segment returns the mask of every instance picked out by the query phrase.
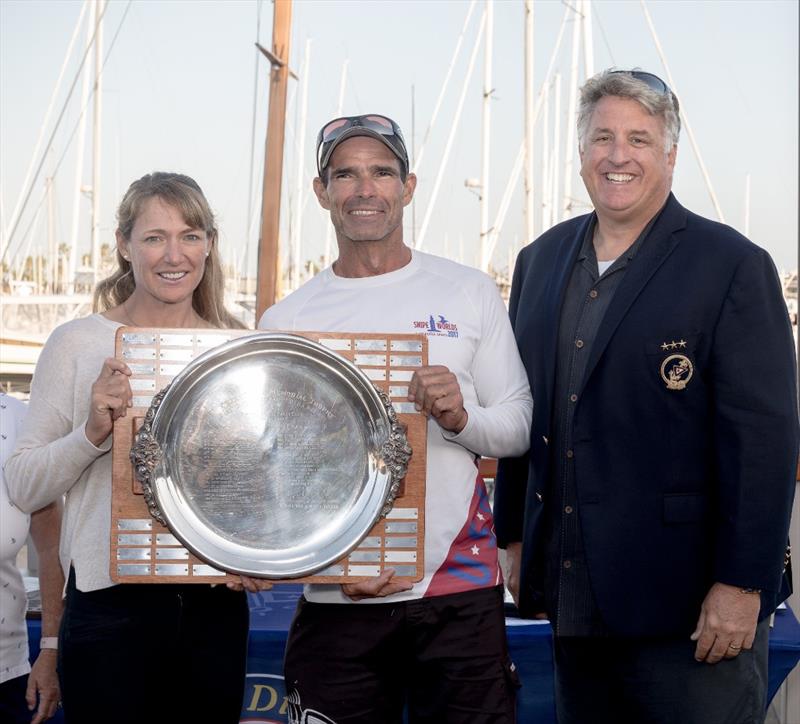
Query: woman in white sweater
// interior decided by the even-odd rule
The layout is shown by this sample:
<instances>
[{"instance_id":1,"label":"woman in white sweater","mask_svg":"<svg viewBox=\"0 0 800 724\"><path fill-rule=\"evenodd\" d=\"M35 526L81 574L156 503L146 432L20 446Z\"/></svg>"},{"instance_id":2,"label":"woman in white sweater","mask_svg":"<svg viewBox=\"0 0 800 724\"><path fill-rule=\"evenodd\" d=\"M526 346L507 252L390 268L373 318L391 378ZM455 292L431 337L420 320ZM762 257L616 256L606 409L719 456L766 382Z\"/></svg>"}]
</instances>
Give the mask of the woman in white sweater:
<instances>
[{"instance_id":1,"label":"woman in white sweater","mask_svg":"<svg viewBox=\"0 0 800 724\"><path fill-rule=\"evenodd\" d=\"M184 175L158 172L134 181L119 206L116 236L118 269L95 290L95 314L57 327L42 351L32 385L29 414L14 453L5 467L10 496L23 511L33 511L66 494L60 554L68 584L59 644L59 672L65 716L72 722L212 721L238 723L244 686L249 615L243 586L256 587L250 579L230 586L151 584L113 585L109 575L112 425L131 406L130 368L114 356L115 331L121 326L152 327L243 327L223 306L223 281L217 248L218 234L210 207L197 183Z\"/></svg>"}]
</instances>

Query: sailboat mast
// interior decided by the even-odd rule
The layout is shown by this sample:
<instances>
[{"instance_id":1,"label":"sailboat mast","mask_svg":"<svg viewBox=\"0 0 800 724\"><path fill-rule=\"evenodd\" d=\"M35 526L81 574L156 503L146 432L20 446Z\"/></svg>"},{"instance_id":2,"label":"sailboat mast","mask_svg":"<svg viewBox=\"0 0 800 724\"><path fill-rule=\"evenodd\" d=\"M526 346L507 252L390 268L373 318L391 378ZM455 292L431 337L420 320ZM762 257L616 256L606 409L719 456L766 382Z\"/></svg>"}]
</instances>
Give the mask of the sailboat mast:
<instances>
[{"instance_id":1,"label":"sailboat mast","mask_svg":"<svg viewBox=\"0 0 800 724\"><path fill-rule=\"evenodd\" d=\"M524 116L525 130L524 134L525 144L524 206L525 214L525 238L527 242L533 241L535 235L534 228L534 134L534 11L533 0L525 0L524 71L524 97L525 109ZM511 271L509 266L509 276Z\"/></svg>"},{"instance_id":2,"label":"sailboat mast","mask_svg":"<svg viewBox=\"0 0 800 724\"><path fill-rule=\"evenodd\" d=\"M305 141L307 133L307 121L308 91L310 67L311 39L306 39L305 54L301 79L301 112L299 128L299 141L297 155L296 186L295 193L295 217L292 232L293 239L292 248L292 273L291 278L293 291L301 285L302 258L302 236L301 238L303 205L302 199L307 191L304 181L305 151Z\"/></svg>"},{"instance_id":3,"label":"sailboat mast","mask_svg":"<svg viewBox=\"0 0 800 724\"><path fill-rule=\"evenodd\" d=\"M266 308L276 301L278 289L279 229L281 189L284 145L286 101L289 73L289 54L292 4L290 0L275 0L273 20L273 41L271 53L261 50L271 61L268 121L262 191L262 207L258 262L258 274L256 300L256 321L260 318Z\"/></svg>"},{"instance_id":4,"label":"sailboat mast","mask_svg":"<svg viewBox=\"0 0 800 724\"><path fill-rule=\"evenodd\" d=\"M82 71L82 81L80 107L81 111L77 139L75 182L73 193L73 203L72 222L67 270L67 283L66 292L70 294L74 293L79 250L80 207L82 194L87 115L85 111L87 104L89 92L89 81L90 77L88 68L84 67ZM96 6L92 1L90 9L90 15L86 29L86 43L87 49L92 40L96 18Z\"/></svg>"},{"instance_id":5,"label":"sailboat mast","mask_svg":"<svg viewBox=\"0 0 800 724\"><path fill-rule=\"evenodd\" d=\"M99 280L101 263L100 252L100 199L102 104L102 60L103 38L103 11L106 0L97 0L96 11L95 56L95 78L93 104L93 161L92 184L92 221L91 228L92 250L92 265L95 285Z\"/></svg>"},{"instance_id":6,"label":"sailboat mast","mask_svg":"<svg viewBox=\"0 0 800 724\"><path fill-rule=\"evenodd\" d=\"M580 33L582 22L583 0L578 0L573 23L570 74L568 96L567 129L567 137L565 147L565 169L562 208L560 220L565 220L571 216L572 204L572 187L574 160L575 156L576 110L578 79L578 61L579 55Z\"/></svg>"},{"instance_id":7,"label":"sailboat mast","mask_svg":"<svg viewBox=\"0 0 800 724\"><path fill-rule=\"evenodd\" d=\"M490 133L492 82L492 50L493 28L493 0L486 0L486 21L484 43L485 41L482 129L482 141L481 145L482 153L480 207L480 269L486 272L489 267L489 182L490 160Z\"/></svg>"}]
</instances>

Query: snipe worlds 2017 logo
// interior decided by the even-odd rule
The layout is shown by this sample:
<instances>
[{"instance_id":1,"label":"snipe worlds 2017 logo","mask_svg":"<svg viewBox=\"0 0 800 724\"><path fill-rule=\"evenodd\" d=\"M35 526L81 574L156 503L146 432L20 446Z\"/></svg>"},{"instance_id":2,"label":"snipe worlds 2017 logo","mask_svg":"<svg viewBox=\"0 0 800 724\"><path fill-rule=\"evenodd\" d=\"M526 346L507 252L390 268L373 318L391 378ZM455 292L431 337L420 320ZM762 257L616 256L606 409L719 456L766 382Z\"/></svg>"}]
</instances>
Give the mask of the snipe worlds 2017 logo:
<instances>
[{"instance_id":1,"label":"snipe worlds 2017 logo","mask_svg":"<svg viewBox=\"0 0 800 724\"><path fill-rule=\"evenodd\" d=\"M427 320L418 320L413 322L413 326L415 331L423 333L429 336L459 337L458 328L456 324L446 319L444 315L438 315L430 314Z\"/></svg>"}]
</instances>

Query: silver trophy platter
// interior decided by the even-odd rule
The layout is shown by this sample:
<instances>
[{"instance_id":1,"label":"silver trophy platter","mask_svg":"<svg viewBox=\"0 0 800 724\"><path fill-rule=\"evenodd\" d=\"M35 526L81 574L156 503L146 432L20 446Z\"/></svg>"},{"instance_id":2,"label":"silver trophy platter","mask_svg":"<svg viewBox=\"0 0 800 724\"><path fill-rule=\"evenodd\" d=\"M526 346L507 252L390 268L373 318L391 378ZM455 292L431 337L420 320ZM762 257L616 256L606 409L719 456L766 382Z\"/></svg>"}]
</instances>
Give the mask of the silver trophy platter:
<instances>
[{"instance_id":1,"label":"silver trophy platter","mask_svg":"<svg viewBox=\"0 0 800 724\"><path fill-rule=\"evenodd\" d=\"M294 578L319 573L354 549L382 515L388 513L405 472L411 451L388 398L352 363L314 341L290 334L258 333L227 342L194 359L154 399L130 454L152 516L165 524L188 549L215 567L234 573L269 578Z\"/></svg>"}]
</instances>

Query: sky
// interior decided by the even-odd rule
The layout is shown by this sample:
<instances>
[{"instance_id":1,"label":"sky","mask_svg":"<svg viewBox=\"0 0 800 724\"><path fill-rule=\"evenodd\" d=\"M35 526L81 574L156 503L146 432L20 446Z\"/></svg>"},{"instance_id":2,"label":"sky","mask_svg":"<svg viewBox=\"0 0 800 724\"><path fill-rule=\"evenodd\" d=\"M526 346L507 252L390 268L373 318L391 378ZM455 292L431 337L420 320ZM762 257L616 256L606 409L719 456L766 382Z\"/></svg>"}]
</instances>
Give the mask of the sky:
<instances>
[{"instance_id":1,"label":"sky","mask_svg":"<svg viewBox=\"0 0 800 724\"><path fill-rule=\"evenodd\" d=\"M414 208L405 211L405 239L410 244L430 217L421 248L475 265L479 259L480 205L477 189L464 184L480 178L484 45L479 46L470 78L468 68L485 2L476 2L466 25L470 2L459 0L294 0L289 66L307 85L307 112L303 114L301 80L289 82L280 244L284 263L290 258L289 238L300 207L301 258L315 260L324 255L328 220L313 196L314 146L318 127L337 114L344 73L343 115L371 112L389 115L400 124L417 158L426 136ZM273 4L259 0L111 0L105 15L101 137L100 222L102 241L113 243L116 207L129 183L154 169L184 172L198 180L218 216L223 257L240 270L254 274L268 100L266 59L258 57L254 42L271 47ZM592 69L641 67L671 80L692 129L725 222L743 232L771 253L779 270L797 268L798 236L798 3L793 0L649 0L647 6L669 71L664 66L638 0L592 2ZM46 247L47 230L46 177L53 176L53 224L57 240L70 244L75 197L79 198L79 251L89 252L89 198L75 189L91 186L91 100L83 168L76 169L81 83L75 80L86 32L82 27L59 90L53 91L83 4L76 0L0 0L0 217L9 231L31 159L42 168L9 246L9 256ZM524 3L520 0L496 0L494 4L488 202L493 225L524 134ZM536 235L542 231L543 149L548 148L564 184L574 7L555 0L534 2L534 89L556 86L548 66L560 74L560 111L557 124L555 89L534 130ZM719 218L685 129L680 140L673 190L684 205L703 216ZM513 190L491 263L504 270L527 239L520 179ZM575 166L571 178L576 214L590 208ZM54 140L49 151L33 154L41 129ZM447 86L443 85L463 27L463 43ZM567 17L559 51L553 52L565 12ZM428 210L441 168L441 181L435 204ZM54 109L48 125L42 126L52 95ZM434 125L430 123L441 92L443 100ZM579 84L586 76L581 50Z\"/></svg>"}]
</instances>

